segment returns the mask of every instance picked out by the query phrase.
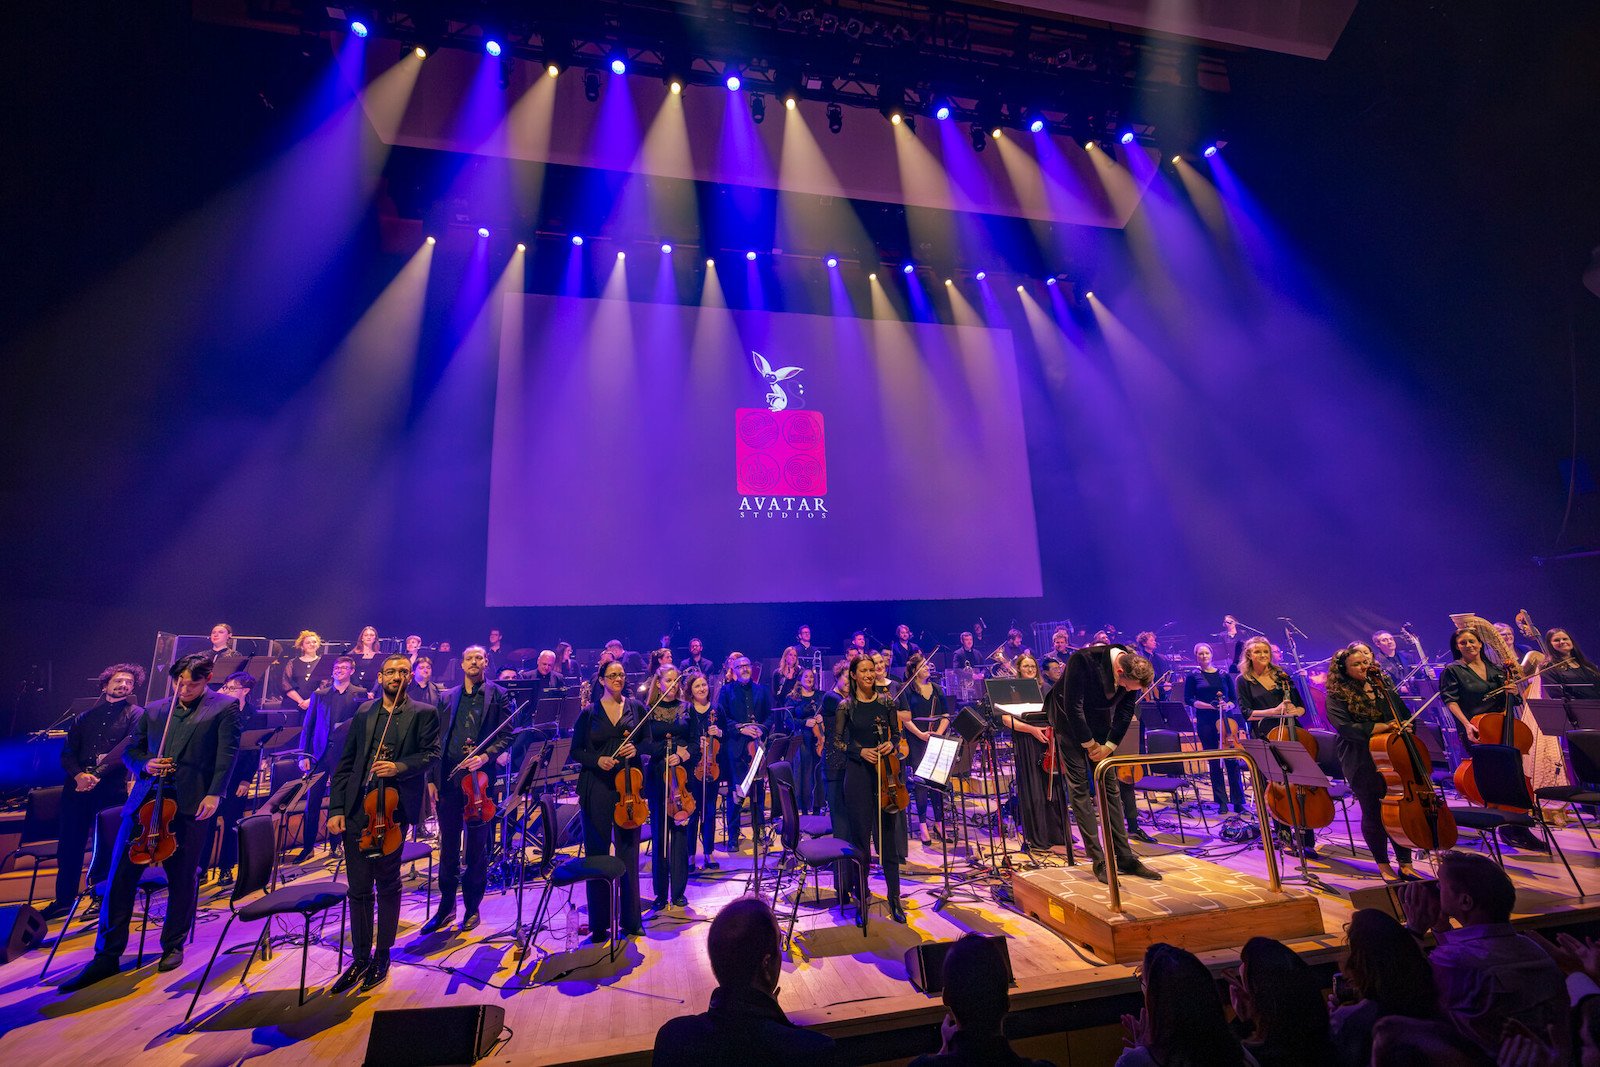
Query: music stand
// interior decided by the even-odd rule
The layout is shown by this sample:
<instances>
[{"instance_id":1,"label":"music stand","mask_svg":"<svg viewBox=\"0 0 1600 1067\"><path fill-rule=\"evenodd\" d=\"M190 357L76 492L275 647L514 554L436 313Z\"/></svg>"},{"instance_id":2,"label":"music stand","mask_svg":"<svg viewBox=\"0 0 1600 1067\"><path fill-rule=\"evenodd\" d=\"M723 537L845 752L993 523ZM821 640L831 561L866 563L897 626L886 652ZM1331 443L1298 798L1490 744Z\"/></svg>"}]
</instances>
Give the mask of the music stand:
<instances>
[{"instance_id":1,"label":"music stand","mask_svg":"<svg viewBox=\"0 0 1600 1067\"><path fill-rule=\"evenodd\" d=\"M1179 733L1196 733L1196 727L1185 705L1180 701L1162 700L1151 705L1152 714L1151 719L1147 721L1147 728L1163 729Z\"/></svg>"},{"instance_id":2,"label":"music stand","mask_svg":"<svg viewBox=\"0 0 1600 1067\"><path fill-rule=\"evenodd\" d=\"M1531 698L1524 703L1542 733L1554 736L1564 736L1568 731L1578 728L1575 707L1577 701L1567 702L1559 699L1541 698ZM1569 715L1569 704L1574 706L1574 714ZM1600 701L1594 701L1595 705L1600 706Z\"/></svg>"},{"instance_id":3,"label":"music stand","mask_svg":"<svg viewBox=\"0 0 1600 1067\"><path fill-rule=\"evenodd\" d=\"M958 737L935 735L928 737L921 761L912 772L912 776L946 795L953 807L954 795L950 780L964 742ZM952 883L950 875L949 837L941 832L942 871L942 888L931 893L935 901L933 908L937 912L956 898L973 903L980 903L982 899L969 890L952 888L967 884L970 879L962 879Z\"/></svg>"},{"instance_id":4,"label":"music stand","mask_svg":"<svg viewBox=\"0 0 1600 1067\"><path fill-rule=\"evenodd\" d=\"M765 740L757 742L756 752L744 777L734 790L735 801L740 804L747 798L759 774L763 772L768 749ZM753 889L759 893L763 856L763 842L764 834L755 833L752 825L753 848L754 852L751 874L747 881L745 893L750 893ZM752 810L752 824L756 813Z\"/></svg>"},{"instance_id":5,"label":"music stand","mask_svg":"<svg viewBox=\"0 0 1600 1067\"><path fill-rule=\"evenodd\" d=\"M1330 784L1320 765L1299 740L1274 741L1252 738L1241 738L1239 747L1249 753L1270 780L1270 768L1279 768L1283 779L1277 783L1286 787L1297 823L1305 823L1303 801L1292 786L1328 789ZM1300 876L1309 886L1330 892L1334 891L1308 870L1300 825L1288 828L1299 860ZM1261 790L1260 794L1264 799L1266 790Z\"/></svg>"},{"instance_id":6,"label":"music stand","mask_svg":"<svg viewBox=\"0 0 1600 1067\"><path fill-rule=\"evenodd\" d=\"M545 801L550 800L550 809L554 810L554 793L545 791L565 776L565 769L571 754L572 738L537 741L530 745L511 791L506 798L509 806L511 796L530 797L538 793L542 810ZM529 945L536 931L523 929L523 908L526 879L526 861L522 851L526 844L529 805L525 802L521 807L519 831L523 844L518 846L517 865L518 874L516 891L517 907L515 924L511 932L516 945L515 956L520 960L527 955ZM545 839L540 862L541 871L547 878L556 845L555 828L548 820L544 828Z\"/></svg>"}]
</instances>

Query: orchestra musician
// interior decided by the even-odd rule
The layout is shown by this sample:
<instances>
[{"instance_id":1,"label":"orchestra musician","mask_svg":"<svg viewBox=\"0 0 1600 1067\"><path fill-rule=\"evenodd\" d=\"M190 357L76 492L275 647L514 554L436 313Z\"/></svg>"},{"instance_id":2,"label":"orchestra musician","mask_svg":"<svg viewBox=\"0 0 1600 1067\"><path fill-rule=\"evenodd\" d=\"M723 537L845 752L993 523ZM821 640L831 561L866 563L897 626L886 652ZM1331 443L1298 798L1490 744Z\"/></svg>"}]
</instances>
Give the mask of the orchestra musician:
<instances>
[{"instance_id":1,"label":"orchestra musician","mask_svg":"<svg viewBox=\"0 0 1600 1067\"><path fill-rule=\"evenodd\" d=\"M422 653L422 637L417 634L410 634L405 638L404 647L404 652L412 668L414 677L416 661Z\"/></svg>"},{"instance_id":2,"label":"orchestra musician","mask_svg":"<svg viewBox=\"0 0 1600 1067\"><path fill-rule=\"evenodd\" d=\"M1158 644L1156 634L1151 631L1143 631L1137 635L1135 645L1140 654L1151 663L1153 671L1158 679L1166 676L1169 680L1160 684L1155 699L1169 699L1173 688L1169 661L1156 651Z\"/></svg>"},{"instance_id":3,"label":"orchestra musician","mask_svg":"<svg viewBox=\"0 0 1600 1067\"><path fill-rule=\"evenodd\" d=\"M1024 843L1030 850L1047 851L1053 846L1067 844L1070 831L1067 816L1068 795L1058 764L1053 775L1045 770L1043 764L1050 738L1044 725L1030 722L1019 716L997 709L1000 724L1012 732L1017 807ZM1037 665L1031 656L1027 656L1016 666L1029 668L1032 677L1038 678Z\"/></svg>"},{"instance_id":4,"label":"orchestra musician","mask_svg":"<svg viewBox=\"0 0 1600 1067\"><path fill-rule=\"evenodd\" d=\"M285 705L306 710L315 687L312 683L321 657L320 649L322 642L320 636L315 631L301 630L294 643L295 654L283 662L280 682Z\"/></svg>"},{"instance_id":5,"label":"orchestra musician","mask_svg":"<svg viewBox=\"0 0 1600 1067\"><path fill-rule=\"evenodd\" d=\"M835 712L830 744L845 757L843 783L845 839L855 846L865 863L875 849L884 874L891 918L900 924L907 922L900 894L900 865L905 862L909 848L906 811L885 812L881 806L877 764L894 749L898 736L898 712L892 703L879 697L876 685L879 668L869 656L861 656L851 665L849 695L840 702ZM840 885L841 903L851 892L846 878ZM866 902L862 900L857 922L864 923Z\"/></svg>"},{"instance_id":6,"label":"orchestra musician","mask_svg":"<svg viewBox=\"0 0 1600 1067\"><path fill-rule=\"evenodd\" d=\"M1239 624L1233 615L1229 614L1224 616L1221 630L1216 635L1225 649L1231 646L1227 669L1228 673L1236 675L1240 672L1243 659L1244 636L1240 631Z\"/></svg>"},{"instance_id":7,"label":"orchestra musician","mask_svg":"<svg viewBox=\"0 0 1600 1067\"><path fill-rule=\"evenodd\" d=\"M496 673L508 665L509 653L502 648L503 634L498 628L491 628L488 632L488 639L484 647L489 665L489 670Z\"/></svg>"},{"instance_id":8,"label":"orchestra musician","mask_svg":"<svg viewBox=\"0 0 1600 1067\"><path fill-rule=\"evenodd\" d=\"M911 656L921 652L920 647L912 641L912 632L909 626L903 623L897 626L895 638L890 645L891 660L889 666L890 673L896 678L905 679L907 666Z\"/></svg>"},{"instance_id":9,"label":"orchestra musician","mask_svg":"<svg viewBox=\"0 0 1600 1067\"><path fill-rule=\"evenodd\" d=\"M907 681L900 699L899 717L902 732L908 740L907 772L919 766L932 736L944 736L949 726L949 710L943 693L930 679L929 662L920 650L912 653L906 662ZM934 833L941 837L945 836L943 791L914 778L911 785L913 809L918 815L920 841L926 844L930 841L930 824Z\"/></svg>"},{"instance_id":10,"label":"orchestra musician","mask_svg":"<svg viewBox=\"0 0 1600 1067\"><path fill-rule=\"evenodd\" d=\"M358 665L352 656L339 656L335 660L330 681L317 688L309 701L299 740L299 747L306 755L299 759L301 774L320 772L306 793L301 849L289 859L293 864L305 863L312 855L319 827L323 802L329 791L331 776L342 751L344 731L359 707L372 697L368 690L352 682ZM334 851L338 838L329 834L329 850Z\"/></svg>"},{"instance_id":11,"label":"orchestra musician","mask_svg":"<svg viewBox=\"0 0 1600 1067\"><path fill-rule=\"evenodd\" d=\"M697 777L693 783L698 803L687 828L689 841L686 865L693 865L696 833L705 856L701 866L705 869L717 869L720 865L714 855L717 803L728 791L728 753L726 748L719 747L716 763L717 775L709 781L701 782ZM683 672L679 683L685 691L689 713L691 748L697 753L696 766L704 763L709 744L714 739L722 746L724 734L720 721L713 722L714 709L708 678L697 672ZM724 802L731 806L731 796Z\"/></svg>"},{"instance_id":12,"label":"orchestra musician","mask_svg":"<svg viewBox=\"0 0 1600 1067\"><path fill-rule=\"evenodd\" d=\"M652 833L652 882L654 890L653 909L658 912L666 909L669 899L674 907L686 907L687 868L694 827L688 824L680 825L668 816L667 791L674 786L667 779L673 768L683 765L689 773L690 792L694 792L692 771L698 763L698 745L692 745L693 723L680 691L680 672L669 662L653 673L645 699L646 709L650 709L649 722L640 735L638 746L647 759L644 794L650 806ZM671 749L666 748L670 737Z\"/></svg>"},{"instance_id":13,"label":"orchestra musician","mask_svg":"<svg viewBox=\"0 0 1600 1067\"><path fill-rule=\"evenodd\" d=\"M76 991L116 974L127 944L136 888L145 868L129 857L130 844L141 832L140 809L154 791L156 775L168 776L178 812L172 824L178 847L163 864L169 882L167 914L162 928L159 970L166 973L182 965L184 944L193 925L198 892L198 862L206 824L216 813L232 769L240 738L239 703L207 688L213 661L201 653L179 659L169 670L176 695L154 703L135 719L132 740L122 758L138 779L126 804L113 852L110 885L102 906L93 959L80 973L59 987L64 992Z\"/></svg>"},{"instance_id":14,"label":"orchestra musician","mask_svg":"<svg viewBox=\"0 0 1600 1067\"><path fill-rule=\"evenodd\" d=\"M137 720L144 710L132 696L145 681L144 669L133 663L117 663L106 667L99 675L100 699L96 704L76 716L69 725L60 758L65 775L61 799L57 852L57 870L54 899L41 913L46 920L66 916L79 892L85 851L94 828L96 815L103 809L123 805L127 796L127 770L121 758L110 758L116 748L131 737ZM109 863L102 861L106 869L89 873L89 885L95 884L109 873Z\"/></svg>"},{"instance_id":15,"label":"orchestra musician","mask_svg":"<svg viewBox=\"0 0 1600 1067\"><path fill-rule=\"evenodd\" d=\"M1235 700L1233 676L1215 666L1214 651L1210 644L1201 641L1192 650L1198 667L1185 678L1183 699L1193 718L1202 749L1217 749L1224 744L1223 734L1225 729L1231 737L1242 733ZM1209 765L1212 793L1219 812L1229 807L1238 815L1245 811L1241 764L1235 760L1212 760ZM1224 763L1227 789L1224 794Z\"/></svg>"},{"instance_id":16,"label":"orchestra musician","mask_svg":"<svg viewBox=\"0 0 1600 1067\"><path fill-rule=\"evenodd\" d=\"M952 668L959 670L976 668L982 664L982 655L974 646L974 634L969 631L963 631L959 636L959 646L952 655Z\"/></svg>"},{"instance_id":17,"label":"orchestra musician","mask_svg":"<svg viewBox=\"0 0 1600 1067\"><path fill-rule=\"evenodd\" d=\"M620 661L607 663L600 678L601 686L591 703L580 714L574 727L571 752L573 760L581 765L578 793L586 856L615 855L627 868L620 882L620 928L631 937L644 933L640 908L639 858L640 830L618 827L614 813L620 797L615 778L623 760L636 761L638 750L632 742L623 743L645 713L647 708L626 694L626 672ZM611 889L604 883L591 880L586 885L590 939L597 944L607 940L611 923Z\"/></svg>"},{"instance_id":18,"label":"orchestra musician","mask_svg":"<svg viewBox=\"0 0 1600 1067\"><path fill-rule=\"evenodd\" d=\"M1286 718L1299 719L1305 712L1303 699L1288 673L1276 661L1276 650L1265 637L1253 636L1244 642L1240 670L1235 682L1237 702L1241 713L1245 716L1252 737L1264 739ZM1307 859L1316 857L1314 830L1301 828L1301 846ZM1263 774L1271 777L1270 768L1261 768ZM1267 717L1251 717L1256 713L1264 713Z\"/></svg>"},{"instance_id":19,"label":"orchestra musician","mask_svg":"<svg viewBox=\"0 0 1600 1067\"><path fill-rule=\"evenodd\" d=\"M348 654L355 663L353 678L355 684L369 693L376 691L377 685L377 676L384 658L379 650L379 636L375 627L368 625L361 630L355 643Z\"/></svg>"},{"instance_id":20,"label":"orchestra musician","mask_svg":"<svg viewBox=\"0 0 1600 1067\"><path fill-rule=\"evenodd\" d=\"M565 678L571 678L577 675L577 665L573 657L573 649L571 644L565 641L559 641L555 646L555 661L554 672Z\"/></svg>"},{"instance_id":21,"label":"orchestra musician","mask_svg":"<svg viewBox=\"0 0 1600 1067\"><path fill-rule=\"evenodd\" d=\"M799 681L800 665L798 650L795 646L788 646L782 652L777 666L773 673L771 683L773 702L777 707L790 703L791 693Z\"/></svg>"},{"instance_id":22,"label":"orchestra musician","mask_svg":"<svg viewBox=\"0 0 1600 1067\"><path fill-rule=\"evenodd\" d=\"M843 788L843 782L846 760L845 753L826 743L821 758L825 800L830 818L832 836L843 838L846 828L846 811ZM836 661L831 670L833 683L831 689L822 697L821 708L826 738L831 736L839 705L849 695L850 671L855 659L847 658Z\"/></svg>"},{"instance_id":23,"label":"orchestra musician","mask_svg":"<svg viewBox=\"0 0 1600 1067\"><path fill-rule=\"evenodd\" d=\"M1076 650L1069 658L1065 674L1045 695L1045 708L1054 736L1055 755L1097 879L1106 881L1106 859L1099 835L1099 822L1089 786L1093 765L1116 751L1126 738L1139 693L1155 679L1152 664L1126 646L1107 644ZM1119 873L1160 881L1161 875L1143 863L1129 846L1120 790L1108 790L1105 799L1112 822L1110 833Z\"/></svg>"},{"instance_id":24,"label":"orchestra musician","mask_svg":"<svg viewBox=\"0 0 1600 1067\"><path fill-rule=\"evenodd\" d=\"M689 643L689 656L679 663L680 674L686 675L692 671L700 674L708 679L716 672L713 662L704 655L704 644L700 637L691 637Z\"/></svg>"},{"instance_id":25,"label":"orchestra musician","mask_svg":"<svg viewBox=\"0 0 1600 1067\"><path fill-rule=\"evenodd\" d=\"M201 863L209 862L213 850L212 841L220 834L217 881L220 886L231 886L238 853L237 823L244 815L251 790L260 769L262 750L258 747L241 747L237 754L233 771L220 801L217 818L209 824L213 831L201 851ZM240 721L243 726L251 723L259 709L249 698L258 680L248 673L240 671L229 675L217 691L223 695L236 699L240 705Z\"/></svg>"},{"instance_id":26,"label":"orchestra musician","mask_svg":"<svg viewBox=\"0 0 1600 1067\"><path fill-rule=\"evenodd\" d=\"M818 729L826 737L826 724L823 717L824 695L817 690L817 671L808 667L803 669L792 695L793 701L789 715L793 728L793 733L802 739L795 750L794 773L798 811L804 814L818 813L822 803L818 783L822 761L814 742Z\"/></svg>"},{"instance_id":27,"label":"orchestra musician","mask_svg":"<svg viewBox=\"0 0 1600 1067\"><path fill-rule=\"evenodd\" d=\"M214 662L223 656L233 654L235 650L234 635L231 625L224 623L219 623L211 628L209 635L210 646L205 652Z\"/></svg>"},{"instance_id":28,"label":"orchestra musician","mask_svg":"<svg viewBox=\"0 0 1600 1067\"><path fill-rule=\"evenodd\" d=\"M411 665L412 672L407 691L407 698L416 703L429 705L437 708L442 700L443 689L432 680L433 666L431 656L419 655Z\"/></svg>"},{"instance_id":29,"label":"orchestra musician","mask_svg":"<svg viewBox=\"0 0 1600 1067\"><path fill-rule=\"evenodd\" d=\"M409 699L410 665L404 653L385 657L378 675L382 695L361 705L346 736L333 777L328 822L329 835L342 837L348 872L352 963L329 990L341 994L359 983L365 993L385 980L390 966L390 953L397 934L401 901L401 849L371 858L359 845L368 820L364 805L369 776L383 780L398 793L396 816L402 827L414 825L421 813L425 779L441 753L438 709Z\"/></svg>"},{"instance_id":30,"label":"orchestra musician","mask_svg":"<svg viewBox=\"0 0 1600 1067\"><path fill-rule=\"evenodd\" d=\"M753 666L748 656L735 652L730 658L730 681L722 686L718 694L719 719L724 723L732 744L725 743L722 750L728 761L731 787L741 784L752 764L751 742L761 743L773 724L773 700L766 686L753 680ZM752 832L757 840L764 833L766 794L764 777L758 774L752 784L748 798L750 804ZM738 852L742 833L742 815L739 804L733 802L730 792L726 825L727 851Z\"/></svg>"},{"instance_id":31,"label":"orchestra musician","mask_svg":"<svg viewBox=\"0 0 1600 1067\"><path fill-rule=\"evenodd\" d=\"M798 629L796 635L796 645L797 651L803 660L812 660L819 650L812 643L811 628L807 625L801 625Z\"/></svg>"},{"instance_id":32,"label":"orchestra musician","mask_svg":"<svg viewBox=\"0 0 1600 1067\"><path fill-rule=\"evenodd\" d=\"M421 932L428 935L453 923L458 884L465 904L460 932L469 932L479 924L479 907L487 884L488 844L493 821L466 822L466 796L462 786L465 776L493 763L514 739L510 730L500 729L510 711L509 695L503 687L484 678L489 665L485 647L475 644L464 649L461 662L463 683L444 692L439 707L441 756L431 776L430 789L438 810L440 852L438 877L440 897L438 912L421 926ZM465 859L464 876L459 868Z\"/></svg>"},{"instance_id":33,"label":"orchestra musician","mask_svg":"<svg viewBox=\"0 0 1600 1067\"><path fill-rule=\"evenodd\" d=\"M1030 651L1023 643L1023 633L1013 626L1008 632L1007 639L991 657L999 663L998 673L1014 675L1016 671L1016 660L1022 655Z\"/></svg>"},{"instance_id":34,"label":"orchestra musician","mask_svg":"<svg viewBox=\"0 0 1600 1067\"><path fill-rule=\"evenodd\" d=\"M1067 659L1071 654L1070 636L1065 628L1059 628L1052 633L1052 650L1045 655L1040 664L1048 676L1052 664L1060 663L1063 673Z\"/></svg>"},{"instance_id":35,"label":"orchestra musician","mask_svg":"<svg viewBox=\"0 0 1600 1067\"><path fill-rule=\"evenodd\" d=\"M1413 676L1414 656L1400 646L1392 633L1386 630L1377 630L1372 635L1372 645L1375 665L1391 679L1402 694L1413 695L1416 690L1416 682Z\"/></svg>"},{"instance_id":36,"label":"orchestra musician","mask_svg":"<svg viewBox=\"0 0 1600 1067\"><path fill-rule=\"evenodd\" d=\"M1336 733L1336 748L1346 781L1360 808L1362 834L1385 882L1419 879L1412 867L1412 851L1402 843L1389 837L1383 822L1382 801L1388 787L1370 752L1370 740L1378 726L1392 726L1398 709L1390 708L1394 697L1377 673L1371 648L1358 640L1333 654L1327 677L1327 718ZM1392 843L1399 874L1389 863L1389 847Z\"/></svg>"},{"instance_id":37,"label":"orchestra musician","mask_svg":"<svg viewBox=\"0 0 1600 1067\"><path fill-rule=\"evenodd\" d=\"M1583 653L1567 630L1553 627L1546 633L1546 641L1555 660L1543 672L1542 680L1545 694L1555 699L1600 699L1600 669Z\"/></svg>"}]
</instances>

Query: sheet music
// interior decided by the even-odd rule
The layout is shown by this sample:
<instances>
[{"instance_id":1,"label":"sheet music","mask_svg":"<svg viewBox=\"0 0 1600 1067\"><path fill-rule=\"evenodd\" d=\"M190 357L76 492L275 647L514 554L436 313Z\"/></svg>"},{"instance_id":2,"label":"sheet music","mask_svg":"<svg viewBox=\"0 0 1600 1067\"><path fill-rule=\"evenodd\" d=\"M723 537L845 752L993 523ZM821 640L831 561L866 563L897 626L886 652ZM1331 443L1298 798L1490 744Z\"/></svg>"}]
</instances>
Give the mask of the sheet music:
<instances>
[{"instance_id":1,"label":"sheet music","mask_svg":"<svg viewBox=\"0 0 1600 1067\"><path fill-rule=\"evenodd\" d=\"M1043 713L1044 708L1042 703L1003 703L997 702L994 706L999 711L1014 717L1021 717L1027 715L1037 715Z\"/></svg>"},{"instance_id":2,"label":"sheet music","mask_svg":"<svg viewBox=\"0 0 1600 1067\"><path fill-rule=\"evenodd\" d=\"M947 783L961 742L956 738L935 735L930 737L921 761L913 773L915 777L928 782L943 785Z\"/></svg>"}]
</instances>

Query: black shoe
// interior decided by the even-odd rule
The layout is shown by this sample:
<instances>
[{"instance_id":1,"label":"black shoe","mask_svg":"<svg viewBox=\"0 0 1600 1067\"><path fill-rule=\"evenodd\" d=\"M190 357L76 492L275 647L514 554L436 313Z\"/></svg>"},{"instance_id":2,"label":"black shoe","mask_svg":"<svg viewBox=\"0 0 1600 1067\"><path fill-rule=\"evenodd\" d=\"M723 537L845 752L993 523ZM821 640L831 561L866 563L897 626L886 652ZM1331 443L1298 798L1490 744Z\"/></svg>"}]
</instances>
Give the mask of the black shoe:
<instances>
[{"instance_id":1,"label":"black shoe","mask_svg":"<svg viewBox=\"0 0 1600 1067\"><path fill-rule=\"evenodd\" d=\"M703 865L703 869L707 869L712 870L721 868L719 862L709 856L708 856Z\"/></svg>"},{"instance_id":2,"label":"black shoe","mask_svg":"<svg viewBox=\"0 0 1600 1067\"><path fill-rule=\"evenodd\" d=\"M446 909L442 908L433 916L422 924L419 932L426 935L438 932L452 925L455 920L454 907Z\"/></svg>"},{"instance_id":3,"label":"black shoe","mask_svg":"<svg viewBox=\"0 0 1600 1067\"><path fill-rule=\"evenodd\" d=\"M624 928L622 932L624 937L645 937L645 931L642 925L630 928Z\"/></svg>"},{"instance_id":4,"label":"black shoe","mask_svg":"<svg viewBox=\"0 0 1600 1067\"><path fill-rule=\"evenodd\" d=\"M1092 863L1094 877L1103 884L1107 883L1107 874L1105 861L1102 859L1096 859Z\"/></svg>"},{"instance_id":5,"label":"black shoe","mask_svg":"<svg viewBox=\"0 0 1600 1067\"><path fill-rule=\"evenodd\" d=\"M288 863L297 865L306 863L312 857L312 849L308 848L304 848L289 857Z\"/></svg>"},{"instance_id":6,"label":"black shoe","mask_svg":"<svg viewBox=\"0 0 1600 1067\"><path fill-rule=\"evenodd\" d=\"M159 972L169 972L183 965L184 955L182 947L166 950L161 957L157 968Z\"/></svg>"},{"instance_id":7,"label":"black shoe","mask_svg":"<svg viewBox=\"0 0 1600 1067\"><path fill-rule=\"evenodd\" d=\"M68 913L70 906L59 901L54 901L40 912L41 917L48 921L63 917Z\"/></svg>"},{"instance_id":8,"label":"black shoe","mask_svg":"<svg viewBox=\"0 0 1600 1067\"><path fill-rule=\"evenodd\" d=\"M230 867L222 870L218 878L218 885L224 887L233 885L235 878L234 869Z\"/></svg>"},{"instance_id":9,"label":"black shoe","mask_svg":"<svg viewBox=\"0 0 1600 1067\"><path fill-rule=\"evenodd\" d=\"M650 906L651 910L658 912L665 910L667 906L667 898L663 896L659 896L654 899Z\"/></svg>"},{"instance_id":10,"label":"black shoe","mask_svg":"<svg viewBox=\"0 0 1600 1067\"><path fill-rule=\"evenodd\" d=\"M900 900L898 898L890 900L889 904L890 917L894 921L903 925L907 923L907 917Z\"/></svg>"},{"instance_id":11,"label":"black shoe","mask_svg":"<svg viewBox=\"0 0 1600 1067\"><path fill-rule=\"evenodd\" d=\"M59 991L69 993L86 988L118 973L119 965L117 960L96 956L85 968L72 978L58 986Z\"/></svg>"},{"instance_id":12,"label":"black shoe","mask_svg":"<svg viewBox=\"0 0 1600 1067\"><path fill-rule=\"evenodd\" d=\"M1133 840L1148 844L1159 844L1159 841L1141 828L1131 828L1128 832L1128 837Z\"/></svg>"},{"instance_id":13,"label":"black shoe","mask_svg":"<svg viewBox=\"0 0 1600 1067\"><path fill-rule=\"evenodd\" d=\"M1118 863L1119 873L1154 881L1162 880L1163 876L1137 858L1128 863Z\"/></svg>"},{"instance_id":14,"label":"black shoe","mask_svg":"<svg viewBox=\"0 0 1600 1067\"><path fill-rule=\"evenodd\" d=\"M329 993L333 995L343 994L358 985L364 978L371 965L371 961L366 959L357 959L336 980L329 988Z\"/></svg>"},{"instance_id":15,"label":"black shoe","mask_svg":"<svg viewBox=\"0 0 1600 1067\"><path fill-rule=\"evenodd\" d=\"M364 993L370 991L385 980L389 971L390 961L387 956L379 956L366 968L365 975L360 984L360 991Z\"/></svg>"},{"instance_id":16,"label":"black shoe","mask_svg":"<svg viewBox=\"0 0 1600 1067\"><path fill-rule=\"evenodd\" d=\"M467 933L477 928L480 924L481 920L477 911L472 911L465 914L459 928L462 933Z\"/></svg>"},{"instance_id":17,"label":"black shoe","mask_svg":"<svg viewBox=\"0 0 1600 1067\"><path fill-rule=\"evenodd\" d=\"M687 908L688 904L687 898L683 895L678 896L673 898L671 902L675 907L682 908Z\"/></svg>"}]
</instances>

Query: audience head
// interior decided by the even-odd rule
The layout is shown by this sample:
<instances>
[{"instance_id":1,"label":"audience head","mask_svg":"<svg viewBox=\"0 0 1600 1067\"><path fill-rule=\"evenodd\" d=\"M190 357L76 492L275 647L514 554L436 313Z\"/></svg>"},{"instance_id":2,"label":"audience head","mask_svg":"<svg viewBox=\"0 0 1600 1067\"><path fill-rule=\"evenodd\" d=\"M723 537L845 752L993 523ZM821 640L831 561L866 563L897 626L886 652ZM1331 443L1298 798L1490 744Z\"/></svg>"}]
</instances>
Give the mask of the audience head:
<instances>
[{"instance_id":1,"label":"audience head","mask_svg":"<svg viewBox=\"0 0 1600 1067\"><path fill-rule=\"evenodd\" d=\"M1183 1062L1194 1065L1239 1064L1242 1058L1239 1042L1226 1023L1222 1000L1212 975L1194 954L1172 945L1158 942L1146 949L1141 970L1145 1005L1144 1012L1150 1052L1164 1062Z\"/></svg>"},{"instance_id":2,"label":"audience head","mask_svg":"<svg viewBox=\"0 0 1600 1067\"><path fill-rule=\"evenodd\" d=\"M707 950L712 970L719 986L732 989L751 987L775 995L781 974L782 959L778 924L770 908L759 897L743 897L723 907L712 921L707 939Z\"/></svg>"},{"instance_id":3,"label":"audience head","mask_svg":"<svg viewBox=\"0 0 1600 1067\"><path fill-rule=\"evenodd\" d=\"M1574 1011L1574 1028L1575 1034L1574 1061L1577 1067L1600 1067L1600 996L1590 996L1583 999Z\"/></svg>"},{"instance_id":4,"label":"audience head","mask_svg":"<svg viewBox=\"0 0 1600 1067\"><path fill-rule=\"evenodd\" d=\"M1328 1040L1329 1017L1318 979L1308 964L1283 943L1271 938L1257 936L1247 941L1241 953L1240 979L1248 998L1248 1016L1255 1025L1257 1038L1265 1039L1280 1047L1298 1046L1310 1050L1326 1048Z\"/></svg>"},{"instance_id":5,"label":"audience head","mask_svg":"<svg viewBox=\"0 0 1600 1067\"><path fill-rule=\"evenodd\" d=\"M1342 972L1362 999L1375 1002L1384 1014L1396 1014L1419 1018L1431 1018L1439 1014L1438 994L1431 966L1416 939L1401 923L1384 911L1369 908L1355 911L1347 931L1348 953Z\"/></svg>"},{"instance_id":6,"label":"audience head","mask_svg":"<svg viewBox=\"0 0 1600 1067\"><path fill-rule=\"evenodd\" d=\"M1444 917L1456 919L1462 926L1509 922L1515 905L1516 890L1508 875L1493 861L1482 855L1453 850L1443 854L1437 867L1441 909Z\"/></svg>"},{"instance_id":7,"label":"audience head","mask_svg":"<svg viewBox=\"0 0 1600 1067\"><path fill-rule=\"evenodd\" d=\"M1007 962L1001 944L976 934L968 934L952 945L946 955L943 968L943 1002L962 1031L978 1034L1000 1034L1003 1020L1009 1009Z\"/></svg>"}]
</instances>

